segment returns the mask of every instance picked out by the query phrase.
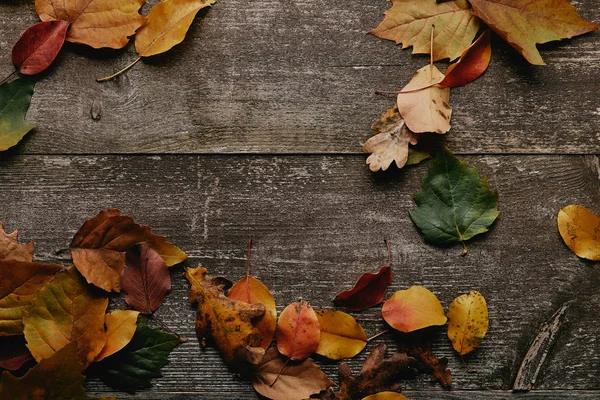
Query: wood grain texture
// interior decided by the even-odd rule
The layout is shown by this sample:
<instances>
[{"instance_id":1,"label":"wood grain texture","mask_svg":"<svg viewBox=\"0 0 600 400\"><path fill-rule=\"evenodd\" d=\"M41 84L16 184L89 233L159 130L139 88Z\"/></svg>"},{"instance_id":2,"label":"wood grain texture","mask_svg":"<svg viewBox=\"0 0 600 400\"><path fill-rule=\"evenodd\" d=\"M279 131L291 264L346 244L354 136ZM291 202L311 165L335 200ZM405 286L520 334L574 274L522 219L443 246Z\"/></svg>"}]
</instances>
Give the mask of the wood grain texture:
<instances>
[{"instance_id":1,"label":"wood grain texture","mask_svg":"<svg viewBox=\"0 0 600 400\"><path fill-rule=\"evenodd\" d=\"M599 213L600 196L598 159L594 156L489 156L465 157L500 191L500 217L489 233L471 241L469 256L460 258L461 247L439 248L425 244L408 217L407 210L415 208L411 194L418 190L426 165L373 175L364 163L365 156L35 156L12 155L0 159L0 218L8 231L19 227L21 241L34 240L36 260L69 263L69 255L54 250L66 246L83 221L105 208L116 207L191 254L185 266L205 265L212 274L222 274L234 281L245 274L246 239L253 238L253 273L273 291L279 310L301 297L316 307L331 308L335 293L350 288L362 272L378 270L388 257L382 238L390 239L394 280L388 293L415 284L427 286L447 306L457 295L476 289L487 298L491 329L478 350L464 359L477 373L468 373L452 349L442 328L436 335L434 354L449 357L456 390L510 390L522 359L541 326L564 301L572 301L565 324L537 380L536 390L600 389L600 349L596 341L600 334L599 295L597 288L600 272L597 265L581 261L563 244L556 227L556 214L563 205L577 202ZM252 387L229 372L214 349L200 350L194 334L194 308L187 303L188 286L179 267L172 268L173 289L158 314L171 328L190 340L175 349L163 377L155 380L153 390L141 393L137 398L181 398L192 392L206 398L254 398ZM411 398L462 398L457 394L437 393L438 387L424 375L404 385L411 390L428 390ZM377 308L354 314L370 336L385 328ZM330 378L337 378L337 364L318 360ZM372 344L349 364L357 372ZM100 381L91 380L87 387L94 392L108 390ZM514 398L502 391L489 398ZM392 350L396 347L393 336L385 339ZM559 392L558 398L568 398L568 392ZM591 392L579 398L594 398ZM527 398L545 398L534 393Z\"/></svg>"},{"instance_id":2,"label":"wood grain texture","mask_svg":"<svg viewBox=\"0 0 600 400\"><path fill-rule=\"evenodd\" d=\"M184 42L166 54L140 63L115 81L99 85L93 78L109 75L135 59L133 45L123 52L96 51L70 43L38 84L27 119L39 125L13 152L31 154L183 153L362 153L362 145L370 136L370 123L395 102L393 97L376 95L375 89L394 90L405 85L417 69L427 63L427 57L416 57L392 43L365 34L379 23L390 3L384 0L258 0L254 1L226 0L201 13ZM600 152L600 104L596 95L600 87L596 69L600 58L598 32L566 41L542 46L542 53L549 67L532 67L496 36L493 41L493 59L488 72L477 81L452 91L453 125L448 138L451 148L460 153L557 153L594 154ZM13 1L0 4L0 46L6 54L19 35L37 19L31 3ZM576 5L583 17L599 24L600 11L595 0L579 0ZM8 55L0 63L0 75L7 75L12 69Z\"/></svg>"}]
</instances>

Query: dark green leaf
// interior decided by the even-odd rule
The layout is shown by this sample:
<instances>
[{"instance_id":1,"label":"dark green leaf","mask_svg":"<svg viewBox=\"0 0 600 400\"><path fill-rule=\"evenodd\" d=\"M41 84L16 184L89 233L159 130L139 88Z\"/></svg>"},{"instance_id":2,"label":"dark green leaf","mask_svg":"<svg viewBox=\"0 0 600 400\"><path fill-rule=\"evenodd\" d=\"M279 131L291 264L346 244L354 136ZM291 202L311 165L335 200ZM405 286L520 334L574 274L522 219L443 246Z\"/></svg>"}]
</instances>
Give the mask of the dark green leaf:
<instances>
[{"instance_id":1,"label":"dark green leaf","mask_svg":"<svg viewBox=\"0 0 600 400\"><path fill-rule=\"evenodd\" d=\"M444 146L432 164L427 177L423 179L422 191L414 195L418 209L409 211L411 218L429 243L441 245L447 245L466 241L478 234L486 232L499 214L497 209L498 199L498 191L490 192L486 178L480 179L476 170L467 166L465 162L458 159Z\"/></svg>"},{"instance_id":2,"label":"dark green leaf","mask_svg":"<svg viewBox=\"0 0 600 400\"><path fill-rule=\"evenodd\" d=\"M24 78L20 78L11 82L0 85L0 151L3 151L17 144L34 126L25 123L25 115L29 107L31 98L33 94L34 82Z\"/></svg>"}]
</instances>

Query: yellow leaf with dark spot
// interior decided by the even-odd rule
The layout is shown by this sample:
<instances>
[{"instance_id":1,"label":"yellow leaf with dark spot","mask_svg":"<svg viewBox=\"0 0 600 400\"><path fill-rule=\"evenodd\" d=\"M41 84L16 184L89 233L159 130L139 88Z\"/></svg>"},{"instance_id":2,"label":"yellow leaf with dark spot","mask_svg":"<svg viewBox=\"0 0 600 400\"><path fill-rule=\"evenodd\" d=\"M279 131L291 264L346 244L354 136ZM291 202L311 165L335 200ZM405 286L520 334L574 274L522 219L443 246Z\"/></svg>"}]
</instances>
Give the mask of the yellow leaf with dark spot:
<instances>
[{"instance_id":1,"label":"yellow leaf with dark spot","mask_svg":"<svg viewBox=\"0 0 600 400\"><path fill-rule=\"evenodd\" d=\"M560 210L558 216L558 229L566 245L579 257L595 261L600 261L600 218L584 207L577 205L570 205Z\"/></svg>"},{"instance_id":2,"label":"yellow leaf with dark spot","mask_svg":"<svg viewBox=\"0 0 600 400\"><path fill-rule=\"evenodd\" d=\"M472 351L477 348L484 337L488 329L488 312L486 302L483 296L478 291L472 291L468 294L464 294L458 297L450 304L447 315L449 323L448 328L448 336L452 343L453 347L460 355L464 355Z\"/></svg>"},{"instance_id":3,"label":"yellow leaf with dark spot","mask_svg":"<svg viewBox=\"0 0 600 400\"><path fill-rule=\"evenodd\" d=\"M320 338L318 347L316 353L330 359L338 360L353 357L362 351L367 343L367 338L364 330L351 315L345 313L340 311L326 310L322 310L316 312L320 327Z\"/></svg>"}]
</instances>

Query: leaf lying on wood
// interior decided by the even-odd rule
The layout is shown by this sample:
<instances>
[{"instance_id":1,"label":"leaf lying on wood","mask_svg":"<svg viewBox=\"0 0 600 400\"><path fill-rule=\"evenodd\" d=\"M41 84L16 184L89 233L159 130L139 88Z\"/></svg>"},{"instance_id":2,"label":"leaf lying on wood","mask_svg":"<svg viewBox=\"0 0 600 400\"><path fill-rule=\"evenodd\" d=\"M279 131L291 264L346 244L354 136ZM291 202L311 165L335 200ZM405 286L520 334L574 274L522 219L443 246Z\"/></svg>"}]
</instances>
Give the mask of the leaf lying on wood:
<instances>
[{"instance_id":1,"label":"leaf lying on wood","mask_svg":"<svg viewBox=\"0 0 600 400\"><path fill-rule=\"evenodd\" d=\"M0 336L22 335L24 330L22 315L30 307L33 302L37 292L47 283L53 279L55 274L63 268L61 265L35 263L33 262L9 261L0 261Z\"/></svg>"},{"instance_id":2,"label":"leaf lying on wood","mask_svg":"<svg viewBox=\"0 0 600 400\"><path fill-rule=\"evenodd\" d=\"M35 0L36 11L42 21L62 20L70 23L70 27L67 33L67 41L88 45L94 48L109 48L118 49L122 48L128 43L129 39L146 20L137 12L146 0L93 0L81 2L77 0Z\"/></svg>"},{"instance_id":3,"label":"leaf lying on wood","mask_svg":"<svg viewBox=\"0 0 600 400\"><path fill-rule=\"evenodd\" d=\"M441 304L436 296L426 288L419 286L413 286L408 289L396 291L392 297L385 302L382 308L382 315L385 321L393 328L399 331L406 333L432 326L444 325L447 320Z\"/></svg>"},{"instance_id":4,"label":"leaf lying on wood","mask_svg":"<svg viewBox=\"0 0 600 400\"><path fill-rule=\"evenodd\" d=\"M26 342L23 336L15 336L1 337L0 335L0 369L5 369L13 371L18 369L26 362L33 359L33 357L26 346Z\"/></svg>"},{"instance_id":5,"label":"leaf lying on wood","mask_svg":"<svg viewBox=\"0 0 600 400\"><path fill-rule=\"evenodd\" d=\"M106 337L106 342L100 353L96 356L95 361L100 361L109 356L119 351L129 343L133 337L136 331L139 312L130 310L118 310L105 315Z\"/></svg>"},{"instance_id":6,"label":"leaf lying on wood","mask_svg":"<svg viewBox=\"0 0 600 400\"><path fill-rule=\"evenodd\" d=\"M536 45L579 35L598 29L597 25L586 21L578 15L574 6L570 4L568 0L469 0L473 8L473 13L480 18L498 34L525 57L531 64L540 65L545 65Z\"/></svg>"},{"instance_id":7,"label":"leaf lying on wood","mask_svg":"<svg viewBox=\"0 0 600 400\"><path fill-rule=\"evenodd\" d=\"M277 348L280 353L288 357L292 360L302 360L308 357L316 351L319 345L320 333L320 327L316 314L308 302L301 300L302 301L292 303L285 308L280 315L277 326L276 333Z\"/></svg>"},{"instance_id":8,"label":"leaf lying on wood","mask_svg":"<svg viewBox=\"0 0 600 400\"><path fill-rule=\"evenodd\" d=\"M36 125L25 124L25 116L30 104L31 98L34 91L34 82L24 78L20 78L11 82L5 83L0 85L0 151L4 151L11 147L15 146Z\"/></svg>"},{"instance_id":9,"label":"leaf lying on wood","mask_svg":"<svg viewBox=\"0 0 600 400\"><path fill-rule=\"evenodd\" d=\"M261 304L249 304L227 298L224 294L225 290L231 286L230 282L222 278L212 278L206 275L207 271L203 266L196 268L188 268L184 274L191 284L189 299L190 303L198 303L198 308L195 323L196 333L201 345L206 345L206 339L212 338L223 356L224 360L229 364L235 363L253 362L258 349L264 351L260 346L262 339L259 331L252 325L251 320L264 314L266 308Z\"/></svg>"},{"instance_id":10,"label":"leaf lying on wood","mask_svg":"<svg viewBox=\"0 0 600 400\"><path fill-rule=\"evenodd\" d=\"M315 352L320 355L335 360L353 357L362 351L367 343L367 338L364 330L353 317L340 311L328 310L316 311L316 314L320 328L320 334L319 345Z\"/></svg>"},{"instance_id":11,"label":"leaf lying on wood","mask_svg":"<svg viewBox=\"0 0 600 400\"><path fill-rule=\"evenodd\" d=\"M10 260L17 261L32 262L33 260L34 245L32 241L26 244L19 244L18 239L18 229L9 234L6 233L3 228L2 222L0 220L0 260Z\"/></svg>"},{"instance_id":12,"label":"leaf lying on wood","mask_svg":"<svg viewBox=\"0 0 600 400\"><path fill-rule=\"evenodd\" d=\"M577 205L570 205L561 209L558 214L558 229L563 240L570 250L579 257L595 261L600 261L600 218L584 207Z\"/></svg>"},{"instance_id":13,"label":"leaf lying on wood","mask_svg":"<svg viewBox=\"0 0 600 400\"><path fill-rule=\"evenodd\" d=\"M34 357L38 361L50 357L62 348L72 342L77 342L79 360L82 364L84 369L95 359L106 343L106 335L104 323L108 299L96 293L74 267L70 267L64 272L58 273L54 279L39 290L30 308L23 313L24 332L28 347Z\"/></svg>"},{"instance_id":14,"label":"leaf lying on wood","mask_svg":"<svg viewBox=\"0 0 600 400\"><path fill-rule=\"evenodd\" d=\"M454 349L461 355L465 355L477 348L484 337L488 329L488 311L485 299L478 291L472 291L468 294L464 294L456 298L449 306L447 315L449 324L448 327L448 337L451 341Z\"/></svg>"},{"instance_id":15,"label":"leaf lying on wood","mask_svg":"<svg viewBox=\"0 0 600 400\"><path fill-rule=\"evenodd\" d=\"M465 247L463 255L467 253L465 242L474 236L488 231L488 227L493 223L499 214L497 207L498 203L498 191L490 191L486 178L480 179L475 168L469 168L464 161L460 161L444 146L438 154L422 183L422 191L414 195L418 209L409 211L411 219L419 229L427 242L439 245L447 245L462 242Z\"/></svg>"},{"instance_id":16,"label":"leaf lying on wood","mask_svg":"<svg viewBox=\"0 0 600 400\"><path fill-rule=\"evenodd\" d=\"M432 380L440 383L443 388L448 389L452 387L452 378L450 369L447 368L448 362L447 357L437 358L432 354L430 344L423 344L425 343L408 345L400 343L399 346L399 351L403 351L410 356L414 357L417 361L415 365L419 372L432 374Z\"/></svg>"},{"instance_id":17,"label":"leaf lying on wood","mask_svg":"<svg viewBox=\"0 0 600 400\"><path fill-rule=\"evenodd\" d=\"M311 395L326 389L334 384L309 357L300 363L288 362L289 360L281 355L274 347L265 353L264 357L260 363L254 367L253 372L252 384L257 392L264 397L275 400L299 400L308 398Z\"/></svg>"},{"instance_id":18,"label":"leaf lying on wood","mask_svg":"<svg viewBox=\"0 0 600 400\"><path fill-rule=\"evenodd\" d=\"M385 17L378 27L368 32L378 37L394 41L398 44L402 43L404 49L413 45L413 54L430 54L430 34L431 26L435 26L435 37L433 43L433 57L434 61L448 58L452 61L458 57L471 43L479 29L480 24L478 19L473 14L469 3L465 0L448 1L438 5L435 0L392 0L393 7L385 12Z\"/></svg>"},{"instance_id":19,"label":"leaf lying on wood","mask_svg":"<svg viewBox=\"0 0 600 400\"><path fill-rule=\"evenodd\" d=\"M463 86L473 81L483 74L488 67L491 57L490 29L486 29L482 34L468 49L463 52L458 62L449 66L446 72L445 77L439 84L442 87L456 87Z\"/></svg>"},{"instance_id":20,"label":"leaf lying on wood","mask_svg":"<svg viewBox=\"0 0 600 400\"><path fill-rule=\"evenodd\" d=\"M40 73L49 67L57 56L63 45L66 37L66 33L69 26L67 21L46 21L38 23L32 26L23 33L12 49L12 61L16 69L23 75L34 75Z\"/></svg>"},{"instance_id":21,"label":"leaf lying on wood","mask_svg":"<svg viewBox=\"0 0 600 400\"><path fill-rule=\"evenodd\" d=\"M4 370L0 383L0 398L14 400L47 399L85 400L84 377L78 355L77 342L72 342L48 357L43 359L22 377L18 379L8 372Z\"/></svg>"},{"instance_id":22,"label":"leaf lying on wood","mask_svg":"<svg viewBox=\"0 0 600 400\"><path fill-rule=\"evenodd\" d=\"M386 391L385 392L381 392L373 395L368 396L362 399L363 400L407 400L409 399L399 393Z\"/></svg>"}]
</instances>

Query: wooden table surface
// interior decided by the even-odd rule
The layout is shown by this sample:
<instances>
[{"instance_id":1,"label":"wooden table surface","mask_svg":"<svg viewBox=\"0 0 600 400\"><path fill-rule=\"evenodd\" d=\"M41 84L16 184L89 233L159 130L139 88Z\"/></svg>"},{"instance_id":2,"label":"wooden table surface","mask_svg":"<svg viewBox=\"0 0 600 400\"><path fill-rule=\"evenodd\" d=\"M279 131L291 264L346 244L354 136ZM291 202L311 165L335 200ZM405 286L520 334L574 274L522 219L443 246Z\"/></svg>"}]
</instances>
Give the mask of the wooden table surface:
<instances>
[{"instance_id":1,"label":"wooden table surface","mask_svg":"<svg viewBox=\"0 0 600 400\"><path fill-rule=\"evenodd\" d=\"M445 139L450 149L477 168L499 192L500 216L489 233L471 241L468 257L458 256L463 247L439 248L426 244L407 216L429 164L374 174L367 168L361 146L371 135L370 124L393 103L394 97L375 95L375 89L394 90L403 86L428 59L364 33L378 24L389 5L386 0L220 0L209 10L201 13L184 42L166 54L141 63L114 81L99 85L94 79L118 70L136 57L132 46L121 52L91 50L82 46L67 45L52 68L39 79L27 118L38 126L19 146L0 155L0 219L8 231L18 227L22 240L35 240L36 260L69 264L69 255L54 250L65 247L84 220L103 209L116 207L170 240L191 255L185 266L202 265L235 281L245 274L246 239L253 238L253 273L273 291L279 309L302 297L318 308L331 308L334 294L350 287L363 272L377 270L387 257L382 238L390 239L394 280L388 292L420 284L437 294L445 307L459 294L478 289L488 300L490 329L480 348L465 359L475 372L466 371L441 329L433 345L435 354L448 357L454 380L453 391L444 391L425 375L403 384L410 399L600 399L600 265L579 260L563 243L555 226L559 208L576 202L600 214L600 167L599 32L540 47L547 67L531 67L512 49L495 36L491 66L481 79L452 91L452 129ZM172 270L173 290L157 314L188 341L175 349L153 388L132 396L117 392L118 399L256 399L252 386L229 372L215 349L200 350L194 331L195 309L186 301L189 288L180 266ZM518 394L511 392L519 365L540 328L564 303L569 303L566 320L541 367L533 392ZM22 32L37 20L32 1L5 0L0 6L0 76L11 72L10 49ZM355 314L370 336L385 328L377 308ZM573 1L583 18L600 23L600 10L596 0ZM90 380L87 389L99 395L113 392L98 380ZM337 380L337 363L320 362L328 376ZM372 345L349 363L357 371Z\"/></svg>"}]
</instances>

